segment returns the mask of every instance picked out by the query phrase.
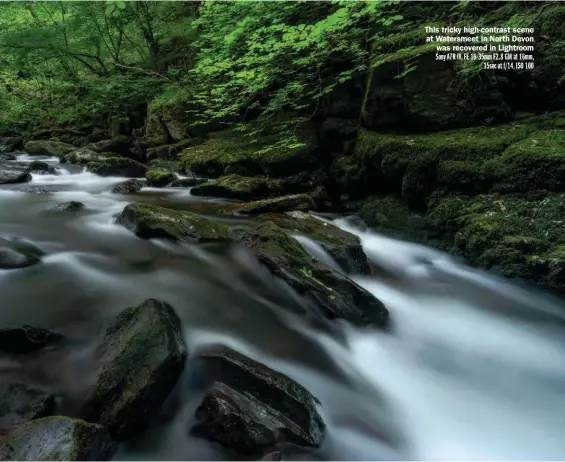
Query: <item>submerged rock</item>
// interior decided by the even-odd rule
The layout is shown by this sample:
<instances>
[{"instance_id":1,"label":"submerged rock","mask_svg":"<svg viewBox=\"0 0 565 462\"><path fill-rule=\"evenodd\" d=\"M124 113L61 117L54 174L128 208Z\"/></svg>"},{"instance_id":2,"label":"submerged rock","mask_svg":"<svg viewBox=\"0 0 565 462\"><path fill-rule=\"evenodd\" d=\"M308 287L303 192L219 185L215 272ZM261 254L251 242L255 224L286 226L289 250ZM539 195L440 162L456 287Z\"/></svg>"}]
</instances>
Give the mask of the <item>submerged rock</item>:
<instances>
[{"instance_id":1,"label":"submerged rock","mask_svg":"<svg viewBox=\"0 0 565 462\"><path fill-rule=\"evenodd\" d=\"M27 167L15 164L3 163L5 164L0 164L0 184L26 183L32 180L32 177L27 168Z\"/></svg>"},{"instance_id":2,"label":"submerged rock","mask_svg":"<svg viewBox=\"0 0 565 462\"><path fill-rule=\"evenodd\" d=\"M142 204L128 204L117 219L117 223L122 225L133 232L139 237L146 239L155 238L164 238L176 241L195 242L202 242L224 240L228 239L228 228L210 219L188 212L174 210L162 207Z\"/></svg>"},{"instance_id":3,"label":"submerged rock","mask_svg":"<svg viewBox=\"0 0 565 462\"><path fill-rule=\"evenodd\" d=\"M191 190L191 195L229 198L243 200L248 200L261 199L269 195L269 187L266 179L257 177L246 177L234 174L230 174L222 177L216 180L209 181Z\"/></svg>"},{"instance_id":4,"label":"submerged rock","mask_svg":"<svg viewBox=\"0 0 565 462\"><path fill-rule=\"evenodd\" d=\"M70 201L68 202L61 203L57 205L57 209L62 211L71 212L76 212L84 209L86 205L81 202L74 201Z\"/></svg>"},{"instance_id":5,"label":"submerged rock","mask_svg":"<svg viewBox=\"0 0 565 462\"><path fill-rule=\"evenodd\" d=\"M45 140L34 140L26 142L24 147L26 151L31 155L40 155L60 157L64 156L72 151L77 149L76 147L70 144L64 143L59 141Z\"/></svg>"},{"instance_id":6,"label":"submerged rock","mask_svg":"<svg viewBox=\"0 0 565 462\"><path fill-rule=\"evenodd\" d=\"M95 460L110 460L116 449L116 445L112 441L104 427L76 419L56 416L58 417L46 417L29 422L18 427L0 440L0 460L45 460L68 461Z\"/></svg>"},{"instance_id":7,"label":"submerged rock","mask_svg":"<svg viewBox=\"0 0 565 462\"><path fill-rule=\"evenodd\" d=\"M294 210L303 211L307 211L313 209L315 205L311 197L306 194L298 194L294 195L291 195L247 203L237 212L248 214L258 214L268 212L282 212Z\"/></svg>"},{"instance_id":8,"label":"submerged rock","mask_svg":"<svg viewBox=\"0 0 565 462\"><path fill-rule=\"evenodd\" d=\"M52 194L58 192L65 191L69 190L69 186L65 185L48 185L44 186L39 186L27 187L21 190L23 192L35 194Z\"/></svg>"},{"instance_id":9,"label":"submerged rock","mask_svg":"<svg viewBox=\"0 0 565 462\"><path fill-rule=\"evenodd\" d=\"M177 176L172 172L167 170L159 169L151 169L146 174L147 185L153 187L163 187L176 180Z\"/></svg>"},{"instance_id":10,"label":"submerged rock","mask_svg":"<svg viewBox=\"0 0 565 462\"><path fill-rule=\"evenodd\" d=\"M0 352L14 354L26 354L43 348L54 343L63 338L60 334L53 333L47 330L26 325L20 328L6 328L0 329Z\"/></svg>"},{"instance_id":11,"label":"submerged rock","mask_svg":"<svg viewBox=\"0 0 565 462\"><path fill-rule=\"evenodd\" d=\"M112 187L111 192L121 194L132 194L138 192L142 189L143 185L141 181L135 179L131 179L120 183Z\"/></svg>"},{"instance_id":12,"label":"submerged rock","mask_svg":"<svg viewBox=\"0 0 565 462\"><path fill-rule=\"evenodd\" d=\"M259 456L267 449L278 443L291 442L304 446L319 447L324 439L325 425L316 408L317 401L310 392L288 377L232 350L224 351L203 355L204 374L212 383L195 413L196 423L190 433L217 442L240 455Z\"/></svg>"},{"instance_id":13,"label":"submerged rock","mask_svg":"<svg viewBox=\"0 0 565 462\"><path fill-rule=\"evenodd\" d=\"M5 434L20 425L35 419L48 416L54 411L55 403L55 396L52 391L44 387L35 384L32 379L25 374L18 373L13 376L6 376L4 373L0 385L0 434Z\"/></svg>"},{"instance_id":14,"label":"submerged rock","mask_svg":"<svg viewBox=\"0 0 565 462\"><path fill-rule=\"evenodd\" d=\"M248 248L271 273L285 281L298 293L320 310L324 317L331 320L336 319L343 319L357 325L373 325L377 327L387 327L389 323L388 311L384 305L371 294L344 275L310 256L295 239L289 236L280 228L272 222L264 222L254 229L245 233L239 237L240 242Z\"/></svg>"},{"instance_id":15,"label":"submerged rock","mask_svg":"<svg viewBox=\"0 0 565 462\"><path fill-rule=\"evenodd\" d=\"M144 177L149 168L141 163L131 159L118 157L109 157L100 162L89 162L86 166L87 170L101 176L121 176L135 178Z\"/></svg>"},{"instance_id":16,"label":"submerged rock","mask_svg":"<svg viewBox=\"0 0 565 462\"><path fill-rule=\"evenodd\" d=\"M122 440L128 439L143 429L168 396L183 371L187 354L182 332L181 322L171 306L150 298L138 306L125 309L107 330L104 338L98 347L96 355L99 362L95 384L86 395L81 411L81 417L88 421L103 424L115 439Z\"/></svg>"},{"instance_id":17,"label":"submerged rock","mask_svg":"<svg viewBox=\"0 0 565 462\"><path fill-rule=\"evenodd\" d=\"M38 256L30 253L26 253L22 250L18 250L9 246L3 245L0 241L0 269L14 269L27 267L39 263L40 260Z\"/></svg>"}]
</instances>

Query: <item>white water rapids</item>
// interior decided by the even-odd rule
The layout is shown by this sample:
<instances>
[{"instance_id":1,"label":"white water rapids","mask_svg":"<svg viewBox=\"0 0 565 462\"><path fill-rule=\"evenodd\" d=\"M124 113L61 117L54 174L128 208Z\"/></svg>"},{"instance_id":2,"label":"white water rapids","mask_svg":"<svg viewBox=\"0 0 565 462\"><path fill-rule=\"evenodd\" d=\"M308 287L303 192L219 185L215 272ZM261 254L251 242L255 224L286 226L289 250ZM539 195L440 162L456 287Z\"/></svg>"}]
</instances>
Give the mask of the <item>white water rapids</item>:
<instances>
[{"instance_id":1,"label":"white water rapids","mask_svg":"<svg viewBox=\"0 0 565 462\"><path fill-rule=\"evenodd\" d=\"M290 295L280 289L264 270L237 250L204 246L180 247L158 241L143 241L113 223L113 216L131 201L148 201L178 207L217 203L209 198L190 196L189 190L144 188L136 197L111 194L109 188L124 178L102 178L78 169L69 169L47 159L62 170L60 175L34 175L31 183L0 188L0 237L17 236L34 242L48 253L39 266L0 272L0 327L23 322L70 332L87 332L90 325L101 326L126 306L150 297L166 299L180 314L191 352L210 344L224 343L296 379L320 399L328 433L321 455L344 460L565 460L565 304L532 290L467 267L445 254L430 248L359 230L346 218L337 219L333 223L359 236L377 277L350 276L387 305L393 324L393 333L379 333L343 326L347 342L343 343L310 328L283 308L294 303ZM136 443L120 448L117 459L203 460L223 457L214 446L188 436L187 425L198 399L186 391L178 391L169 413ZM53 367L71 391L82 356ZM71 217L49 212L58 203L72 200L84 202L87 213ZM305 249L323 261L337 266L321 247L304 236L297 237ZM29 186L58 186L66 188L48 195L19 192ZM177 388L188 391L188 372Z\"/></svg>"}]
</instances>

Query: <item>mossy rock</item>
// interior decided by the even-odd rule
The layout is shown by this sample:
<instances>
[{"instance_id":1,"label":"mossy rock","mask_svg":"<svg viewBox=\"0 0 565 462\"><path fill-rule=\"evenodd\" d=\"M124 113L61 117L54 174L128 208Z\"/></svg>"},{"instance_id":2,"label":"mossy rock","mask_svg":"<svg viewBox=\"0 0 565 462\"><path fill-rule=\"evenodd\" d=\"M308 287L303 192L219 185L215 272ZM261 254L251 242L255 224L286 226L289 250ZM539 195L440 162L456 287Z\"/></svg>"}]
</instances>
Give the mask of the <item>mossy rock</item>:
<instances>
[{"instance_id":1,"label":"mossy rock","mask_svg":"<svg viewBox=\"0 0 565 462\"><path fill-rule=\"evenodd\" d=\"M269 212L281 212L297 210L300 211L307 211L315 208L314 202L310 196L306 194L296 194L258 201L250 202L246 204L237 212L252 215Z\"/></svg>"},{"instance_id":2,"label":"mossy rock","mask_svg":"<svg viewBox=\"0 0 565 462\"><path fill-rule=\"evenodd\" d=\"M131 154L130 150L132 146L131 140L126 136L120 135L110 139L106 140L102 140L97 142L86 145L84 148L98 153L107 152L112 152L125 157L131 157Z\"/></svg>"},{"instance_id":3,"label":"mossy rock","mask_svg":"<svg viewBox=\"0 0 565 462\"><path fill-rule=\"evenodd\" d=\"M363 201L358 211L359 217L371 227L377 229L400 230L410 233L421 231L425 229L426 222L422 215L410 209L404 201L400 198L392 196L375 196L367 198Z\"/></svg>"},{"instance_id":4,"label":"mossy rock","mask_svg":"<svg viewBox=\"0 0 565 462\"><path fill-rule=\"evenodd\" d=\"M229 349L200 355L199 360L202 364L201 374L210 384L201 403L195 412L196 422L191 430L192 434L218 443L238 455L258 456L275 444L288 442L307 447L320 447L325 433L325 425L317 410L318 401L309 391L288 377L266 366Z\"/></svg>"},{"instance_id":5,"label":"mossy rock","mask_svg":"<svg viewBox=\"0 0 565 462\"><path fill-rule=\"evenodd\" d=\"M67 202L61 203L57 205L57 209L61 211L70 212L78 212L84 210L86 207L84 203L76 201L71 201Z\"/></svg>"},{"instance_id":6,"label":"mossy rock","mask_svg":"<svg viewBox=\"0 0 565 462\"><path fill-rule=\"evenodd\" d=\"M269 196L271 192L268 179L258 177L248 177L233 174L227 175L215 180L209 181L191 190L191 195L218 197L243 200L249 200L262 199Z\"/></svg>"},{"instance_id":7,"label":"mossy rock","mask_svg":"<svg viewBox=\"0 0 565 462\"><path fill-rule=\"evenodd\" d=\"M81 417L90 422L95 422L105 426L115 440L126 440L144 429L172 390L183 371L187 354L180 320L171 305L150 299L135 307L131 307L123 311L108 329L97 349L96 356L99 362L95 383L88 392L81 409Z\"/></svg>"},{"instance_id":8,"label":"mossy rock","mask_svg":"<svg viewBox=\"0 0 565 462\"><path fill-rule=\"evenodd\" d=\"M191 178L186 178L178 179L174 181L170 184L170 187L177 188L186 188L198 186L203 184L207 182L208 180L203 178L189 177Z\"/></svg>"},{"instance_id":9,"label":"mossy rock","mask_svg":"<svg viewBox=\"0 0 565 462\"><path fill-rule=\"evenodd\" d=\"M43 174L49 174L53 175L57 174L57 169L54 167L46 163L46 162L35 160L30 163L28 167L29 171L31 172Z\"/></svg>"},{"instance_id":10,"label":"mossy rock","mask_svg":"<svg viewBox=\"0 0 565 462\"><path fill-rule=\"evenodd\" d=\"M86 422L82 420L58 416L37 419L20 426L0 439L0 460L57 461L110 460L115 452L117 446L112 441L104 427Z\"/></svg>"},{"instance_id":11,"label":"mossy rock","mask_svg":"<svg viewBox=\"0 0 565 462\"><path fill-rule=\"evenodd\" d=\"M151 169L146 174L147 185L153 187L162 187L166 186L176 180L177 176L172 172L167 170L157 169Z\"/></svg>"},{"instance_id":12,"label":"mossy rock","mask_svg":"<svg viewBox=\"0 0 565 462\"><path fill-rule=\"evenodd\" d=\"M25 143L24 148L30 155L39 155L61 157L67 154L72 151L77 149L76 147L70 144L58 141L44 140L33 140Z\"/></svg>"},{"instance_id":13,"label":"mossy rock","mask_svg":"<svg viewBox=\"0 0 565 462\"><path fill-rule=\"evenodd\" d=\"M97 174L101 176L118 176L134 178L144 177L148 170L148 167L134 160L120 157L109 157L100 162L90 162L85 166L89 172Z\"/></svg>"},{"instance_id":14,"label":"mossy rock","mask_svg":"<svg viewBox=\"0 0 565 462\"><path fill-rule=\"evenodd\" d=\"M285 230L301 234L317 242L338 264L346 273L363 274L371 274L369 263L363 249L360 239L355 235L342 230L334 225L318 219L308 214L300 212L289 212L291 213L280 214L270 213L260 217L263 220L269 220Z\"/></svg>"},{"instance_id":15,"label":"mossy rock","mask_svg":"<svg viewBox=\"0 0 565 462\"><path fill-rule=\"evenodd\" d=\"M263 150L277 143L276 135L264 134L253 136L248 136L244 133L234 130L228 130L210 134L209 139L202 144L183 150L180 155L181 161L185 167L198 175L216 178L226 173L226 169L250 175L286 176L305 170L312 170L317 163L313 155L317 147L316 137L313 129L308 126L297 128L297 134L300 146L274 148L265 152Z\"/></svg>"},{"instance_id":16,"label":"mossy rock","mask_svg":"<svg viewBox=\"0 0 565 462\"><path fill-rule=\"evenodd\" d=\"M197 138L190 138L182 140L177 143L158 146L147 149L147 160L150 161L155 159L172 160L176 160L180 152L187 148L197 146L205 142L206 138L199 137Z\"/></svg>"},{"instance_id":17,"label":"mossy rock","mask_svg":"<svg viewBox=\"0 0 565 462\"><path fill-rule=\"evenodd\" d=\"M116 185L111 188L111 192L119 194L132 194L138 192L142 189L143 185L141 181L134 179L130 179L132 180L127 180Z\"/></svg>"},{"instance_id":18,"label":"mossy rock","mask_svg":"<svg viewBox=\"0 0 565 462\"><path fill-rule=\"evenodd\" d=\"M227 227L207 218L189 212L179 211L157 206L138 204L131 204L126 206L118 218L117 223L125 227L143 239L163 238L175 241L194 242L206 242L224 240L228 239L228 231Z\"/></svg>"},{"instance_id":19,"label":"mossy rock","mask_svg":"<svg viewBox=\"0 0 565 462\"><path fill-rule=\"evenodd\" d=\"M90 162L103 162L107 159L116 157L116 153L106 152L96 152L89 149L83 148L78 148L64 155L60 159L61 163L68 163L82 165L86 165Z\"/></svg>"},{"instance_id":20,"label":"mossy rock","mask_svg":"<svg viewBox=\"0 0 565 462\"><path fill-rule=\"evenodd\" d=\"M240 242L250 250L252 254L256 256L260 263L267 267L271 273L287 282L297 293L305 298L310 304L311 311L307 312L306 316L321 314L326 320L343 319L357 325L371 325L379 327L387 327L389 319L387 310L384 305L368 292L359 286L343 274L311 257L302 247L297 240L289 236L279 227L271 222L265 222L239 237Z\"/></svg>"}]
</instances>

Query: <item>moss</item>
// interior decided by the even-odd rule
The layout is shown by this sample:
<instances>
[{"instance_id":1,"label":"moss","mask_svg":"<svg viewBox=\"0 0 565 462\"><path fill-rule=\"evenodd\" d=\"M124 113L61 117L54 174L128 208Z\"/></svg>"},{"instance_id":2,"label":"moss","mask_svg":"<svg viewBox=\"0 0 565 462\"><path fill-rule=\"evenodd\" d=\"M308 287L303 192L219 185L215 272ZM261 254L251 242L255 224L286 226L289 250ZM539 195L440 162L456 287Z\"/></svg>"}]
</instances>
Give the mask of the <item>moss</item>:
<instances>
[{"instance_id":1,"label":"moss","mask_svg":"<svg viewBox=\"0 0 565 462\"><path fill-rule=\"evenodd\" d=\"M153 169L146 172L146 178L148 186L161 187L171 183L177 178L175 174L168 170L160 169Z\"/></svg>"},{"instance_id":2,"label":"moss","mask_svg":"<svg viewBox=\"0 0 565 462\"><path fill-rule=\"evenodd\" d=\"M204 196L221 197L245 200L261 199L267 197L270 193L269 183L266 178L256 177L247 177L234 174L230 174L206 183L192 189L190 194Z\"/></svg>"},{"instance_id":3,"label":"moss","mask_svg":"<svg viewBox=\"0 0 565 462\"><path fill-rule=\"evenodd\" d=\"M314 208L314 203L311 197L306 194L298 194L296 195L291 195L251 202L244 205L238 212L248 214L256 214L268 212L281 212L294 210L307 211Z\"/></svg>"},{"instance_id":4,"label":"moss","mask_svg":"<svg viewBox=\"0 0 565 462\"><path fill-rule=\"evenodd\" d=\"M365 199L358 212L359 217L363 219L369 226L380 229L385 228L392 229L411 230L415 231L423 229L425 223L423 217L419 214L409 209L405 202L396 197L386 196L376 196Z\"/></svg>"}]
</instances>

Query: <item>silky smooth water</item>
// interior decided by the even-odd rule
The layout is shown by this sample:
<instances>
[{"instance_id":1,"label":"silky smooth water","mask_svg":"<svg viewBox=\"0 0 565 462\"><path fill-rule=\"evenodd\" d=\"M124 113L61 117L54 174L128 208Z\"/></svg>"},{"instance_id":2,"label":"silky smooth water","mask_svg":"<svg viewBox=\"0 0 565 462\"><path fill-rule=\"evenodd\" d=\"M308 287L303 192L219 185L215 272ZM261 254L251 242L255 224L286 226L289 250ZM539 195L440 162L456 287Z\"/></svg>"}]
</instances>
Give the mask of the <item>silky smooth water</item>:
<instances>
[{"instance_id":1,"label":"silky smooth water","mask_svg":"<svg viewBox=\"0 0 565 462\"><path fill-rule=\"evenodd\" d=\"M188 435L191 419L201 394L194 359L199 350L225 344L294 378L319 398L329 431L318 457L343 460L471 459L476 460L556 460L565 458L565 310L563 302L467 267L440 251L361 230L349 218L337 218L333 224L359 235L377 277L350 276L387 305L393 324L393 333L377 333L339 324L343 337L312 330L295 314L301 298L275 279L242 248L223 244L181 246L158 240L143 241L113 222L115 216L130 202L148 202L207 214L229 202L191 195L188 189L145 188L134 196L112 194L109 189L124 178L103 178L49 158L48 162L60 169L57 175L34 175L31 184L0 186L0 237L16 237L32 242L47 253L39 265L17 270L0 270L0 327L30 324L64 333L72 344L63 351L48 351L33 355L20 364L0 362L0 371L23 367L61 391L60 412L74 413L74 401L91 382L93 346L109 322L124 308L153 297L170 303L181 317L191 357L181 380L145 434L120 448L116 459L173 460L226 459L221 448ZM307 251L328 264L339 267L321 247L304 236L296 236ZM56 211L56 204L72 200L84 202L86 210L77 214ZM54 188L50 195L22 192L28 187ZM19 162L37 159L20 156Z\"/></svg>"}]
</instances>

